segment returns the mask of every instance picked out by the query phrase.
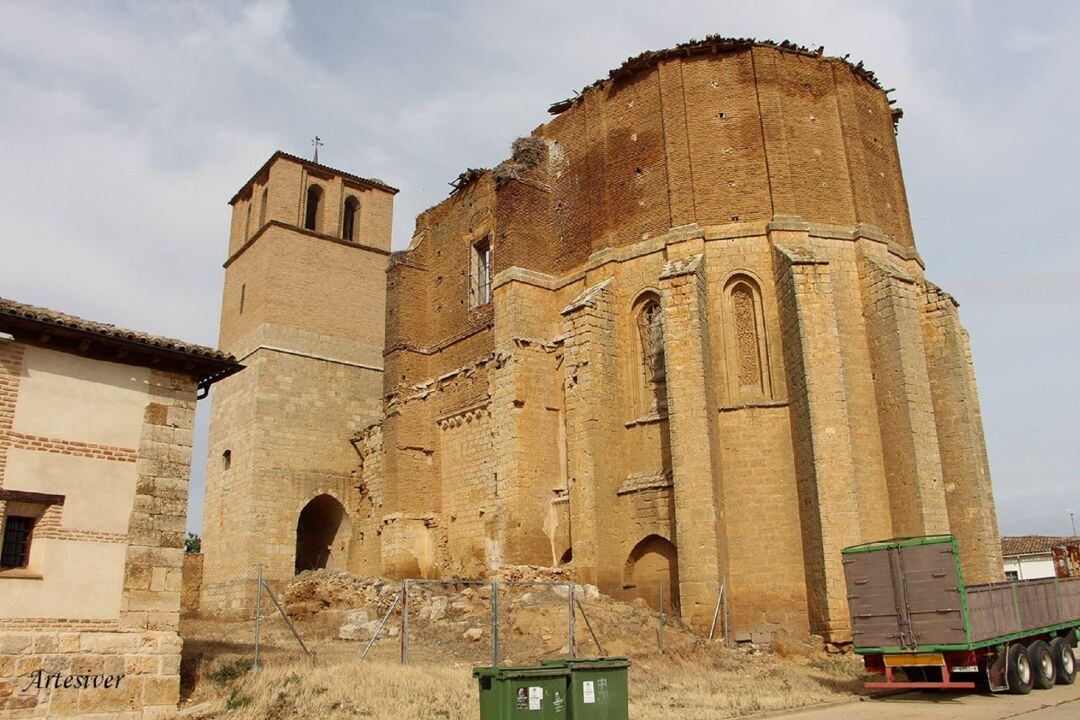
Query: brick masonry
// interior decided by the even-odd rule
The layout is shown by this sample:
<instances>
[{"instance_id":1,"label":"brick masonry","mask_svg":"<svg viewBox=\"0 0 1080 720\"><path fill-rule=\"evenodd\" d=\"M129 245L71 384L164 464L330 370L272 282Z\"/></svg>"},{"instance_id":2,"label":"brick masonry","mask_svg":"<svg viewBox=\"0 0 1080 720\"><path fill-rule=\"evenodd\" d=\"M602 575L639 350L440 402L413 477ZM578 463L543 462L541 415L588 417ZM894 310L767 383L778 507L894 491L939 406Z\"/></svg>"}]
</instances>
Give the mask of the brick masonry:
<instances>
[{"instance_id":1,"label":"brick masonry","mask_svg":"<svg viewBox=\"0 0 1080 720\"><path fill-rule=\"evenodd\" d=\"M50 554L85 545L124 546L119 612L112 617L46 616L17 615L0 609L0 708L4 717L166 718L175 716L179 695L180 638L178 634L182 560L195 397L195 379L184 375L156 370L145 371L143 415L129 420L140 427L138 448L121 448L61 438L47 438L13 431L21 377L35 369L24 361L26 346L20 343L0 344L0 487L19 489L9 481L6 460L13 450L106 462L117 468L135 466L135 487L125 533L68 526L64 513L74 498L68 497L63 505L49 505L35 526L34 541L49 542L39 579L0 578L0 594L20 591L12 583L47 583L57 567ZM115 687L26 688L37 669L49 674L124 676ZM98 593L96 568L89 568L81 591L90 596ZM80 589L66 586L56 591L70 594ZM99 361L74 358L72 362L94 363Z\"/></svg>"},{"instance_id":2,"label":"brick masonry","mask_svg":"<svg viewBox=\"0 0 1080 720\"><path fill-rule=\"evenodd\" d=\"M707 628L721 585L730 599L732 633L765 637L779 629L850 639L840 549L848 544L912 532L955 532L968 576L984 581L1001 577L994 505L969 347L951 299L927 281L912 235L889 101L879 86L841 60L760 45L734 44L703 51L649 57L560 107L555 118L514 143L512 156L493 170L469 174L447 200L419 215L410 248L385 259L359 248L332 261L302 232L285 233L289 220L253 239L226 270L226 306L234 308L241 284L259 285L243 320L233 309L223 310L222 343L238 353L287 324L293 347L379 348L380 385L327 376L313 357L291 369L258 361L216 390L210 460L214 466L227 438L235 449L232 477L209 478L206 582L234 583L235 608L254 561L273 563L284 580L295 547L298 513L320 482L340 498L352 524L347 566L354 571L402 576L482 576L505 564L566 565L577 578L616 596L656 602L659 581L672 592L668 599L694 627ZM332 269L341 265L355 275L385 269L385 309L349 304L357 289ZM313 434L269 449L254 439L283 412ZM476 243L492 247L493 302L475 302ZM271 197L296 200L303 192L302 175L270 171ZM297 291L314 285L319 293L298 314ZM215 545L229 547L234 563L215 566ZM231 253L246 246L235 214ZM367 246L389 247L389 237L367 237Z\"/></svg>"}]
</instances>

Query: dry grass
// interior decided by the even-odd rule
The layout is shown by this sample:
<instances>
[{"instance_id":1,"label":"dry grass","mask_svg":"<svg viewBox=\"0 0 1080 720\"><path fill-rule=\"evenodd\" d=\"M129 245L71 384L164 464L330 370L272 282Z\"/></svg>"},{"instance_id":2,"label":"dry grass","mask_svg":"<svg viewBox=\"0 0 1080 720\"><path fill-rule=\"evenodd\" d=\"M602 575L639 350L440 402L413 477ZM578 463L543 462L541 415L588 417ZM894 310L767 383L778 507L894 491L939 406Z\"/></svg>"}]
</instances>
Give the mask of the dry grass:
<instances>
[{"instance_id":1,"label":"dry grass","mask_svg":"<svg viewBox=\"0 0 1080 720\"><path fill-rule=\"evenodd\" d=\"M424 621L421 610L443 592L456 601L466 599L465 590L425 587L410 593L410 666L401 666L399 639L381 638L363 663L358 660L366 642L337 638L348 608L368 607L377 618L389 607L394 593L357 592L349 578L327 576L289 599L322 606L317 612L301 612L295 619L300 633L315 655L307 659L279 615L270 614L263 622L260 649L261 669L250 672L254 632L253 623L207 619L182 621L181 634L185 638L182 678L183 706L210 702L213 710L196 718L355 718L477 720L477 689L470 668L491 663L490 605L475 594L459 605L451 604L444 619ZM672 617L664 630L664 654L658 649L656 613L639 602L625 603L601 596L582 602L607 655L630 658L630 716L636 720L699 720L735 717L857 697L861 688L861 663L854 657L828 654L817 644L780 640L769 650L728 649L707 643ZM500 590L500 656L503 664L525 665L566 653L566 602L547 590L531 587ZM596 652L581 615L576 615L577 654ZM483 639L471 642L463 638L465 628L483 629ZM390 624L400 626L400 614Z\"/></svg>"},{"instance_id":2,"label":"dry grass","mask_svg":"<svg viewBox=\"0 0 1080 720\"><path fill-rule=\"evenodd\" d=\"M314 666L303 660L287 664L260 669L257 673L250 672L231 682L219 684L210 697L218 708L233 707L197 717L225 717L241 719L278 720L289 718L391 718L403 720L438 718L457 719L474 718L472 683L468 667L403 666L381 662L359 665L354 662L323 666Z\"/></svg>"},{"instance_id":3,"label":"dry grass","mask_svg":"<svg viewBox=\"0 0 1080 720\"><path fill-rule=\"evenodd\" d=\"M206 718L329 718L344 718L477 720L477 689L471 677L471 663L424 662L407 666L386 658L358 663L356 643L348 657L337 654L302 660L272 643L263 652L263 666L257 673L246 669L251 654L225 653L212 658L203 657L187 705L210 700L216 710L196 716ZM856 697L861 686L859 662L852 657L821 654L787 660L771 652L749 652L701 645L665 654L653 651L633 656L630 673L631 717L637 720L664 720L676 716L683 720L699 720L734 717Z\"/></svg>"}]
</instances>

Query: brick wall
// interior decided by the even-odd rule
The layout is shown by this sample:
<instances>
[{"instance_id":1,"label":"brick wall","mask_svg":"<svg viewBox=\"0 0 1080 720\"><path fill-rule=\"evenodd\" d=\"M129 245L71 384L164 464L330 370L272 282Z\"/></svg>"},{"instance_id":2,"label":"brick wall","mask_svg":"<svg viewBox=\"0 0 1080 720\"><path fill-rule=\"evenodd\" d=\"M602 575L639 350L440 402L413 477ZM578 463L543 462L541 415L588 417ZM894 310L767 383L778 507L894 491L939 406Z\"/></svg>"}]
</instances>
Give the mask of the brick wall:
<instances>
[{"instance_id":1,"label":"brick wall","mask_svg":"<svg viewBox=\"0 0 1080 720\"><path fill-rule=\"evenodd\" d=\"M652 583L674 566L682 615L699 628L709 621L721 583L731 602L732 630L751 637L784 628L849 639L840 548L906 531L952 530L960 536L966 573L989 577L997 563L994 512L969 349L955 313L930 290L912 236L889 99L865 73L839 60L776 47L722 44L708 51L649 56L586 91L512 148L511 157L491 171L472 173L447 199L420 215L409 249L391 256L386 277L385 368L380 398L365 384L354 391L382 401L380 424L356 438L362 468L347 481L361 485L348 506L355 519L351 566L391 574L477 573L504 563L550 564L571 557L570 572L620 598L641 592L626 580L640 560ZM665 407L646 383L637 313L643 298L659 299L663 315ZM477 307L470 293L474 243L490 240L496 277L493 303ZM320 327L367 323L378 314L323 317L343 301L344 280L330 278L310 315ZM296 417L334 396L326 378L305 389ZM248 271L233 263L225 296L234 297L243 272L271 276L251 247ZM340 418L315 424L329 439L351 437L358 426ZM343 471L297 455L292 467L344 479ZM257 388L278 388L288 380L252 375ZM290 277L277 284L302 299L304 283ZM271 403L252 412L290 412ZM302 182L283 178L294 196Z\"/></svg>"},{"instance_id":2,"label":"brick wall","mask_svg":"<svg viewBox=\"0 0 1080 720\"><path fill-rule=\"evenodd\" d=\"M488 405L484 404L463 409L438 420L441 460L444 470L442 474L443 498L442 502L452 574L468 577L482 577L489 569L498 567L500 559L499 532L500 500L494 471L495 461L492 451L492 430Z\"/></svg>"},{"instance_id":3,"label":"brick wall","mask_svg":"<svg viewBox=\"0 0 1080 720\"><path fill-rule=\"evenodd\" d=\"M38 616L10 613L10 606L0 609L0 707L5 717L116 717L120 712L132 717L161 718L174 716L179 698L180 639L178 635L183 550L196 382L188 376L151 369L141 390L146 393L141 417L127 418L126 423L140 428L138 448L113 448L79 439L45 438L13 431L21 379L38 368L24 365L25 345L11 343L0 345L0 461L13 450L90 463L107 463L119 477L135 466L134 493L127 510L126 532L106 532L73 525L76 509L92 499L78 494L105 491L91 486L66 495L64 505L50 505L35 527L35 543L46 543L38 581L0 577L0 594L20 591L11 583L47 583L62 569L64 556L75 557L81 546L123 547L119 612L112 617ZM35 671L47 674L114 676L111 687L75 687L75 679L59 689L33 685ZM97 587L102 571L113 572L112 568L88 567L81 593L88 608L102 590ZM84 377L88 365L99 362L70 356L72 377ZM19 490L19 480L12 481L6 464L0 464L0 487ZM71 594L72 586L56 587L58 593ZM102 405L96 409L106 415L114 409ZM126 502L118 495L112 504Z\"/></svg>"}]
</instances>

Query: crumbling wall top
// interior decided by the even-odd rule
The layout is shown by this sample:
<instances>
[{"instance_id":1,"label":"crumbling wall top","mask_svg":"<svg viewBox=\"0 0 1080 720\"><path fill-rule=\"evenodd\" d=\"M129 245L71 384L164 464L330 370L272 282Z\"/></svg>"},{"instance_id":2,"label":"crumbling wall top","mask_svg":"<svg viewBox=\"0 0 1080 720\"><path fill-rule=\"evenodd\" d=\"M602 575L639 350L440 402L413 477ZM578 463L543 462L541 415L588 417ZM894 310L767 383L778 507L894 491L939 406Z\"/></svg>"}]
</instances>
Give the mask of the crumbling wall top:
<instances>
[{"instance_id":1,"label":"crumbling wall top","mask_svg":"<svg viewBox=\"0 0 1080 720\"><path fill-rule=\"evenodd\" d=\"M786 39L779 43L769 40L759 40L755 38L731 38L713 34L701 40L693 39L666 49L643 52L626 60L618 67L610 71L607 77L599 79L584 88L573 97L552 104L548 111L554 115L561 114L580 101L586 92L618 79L629 77L654 66L666 59L707 53L714 54L733 52L759 47L774 49L783 52L818 58L824 58L824 46L819 46L815 51ZM855 63L849 62L849 54L839 58L831 56L827 59L840 61L847 65L853 73L877 89L883 89L875 74L864 66L862 62Z\"/></svg>"}]
</instances>

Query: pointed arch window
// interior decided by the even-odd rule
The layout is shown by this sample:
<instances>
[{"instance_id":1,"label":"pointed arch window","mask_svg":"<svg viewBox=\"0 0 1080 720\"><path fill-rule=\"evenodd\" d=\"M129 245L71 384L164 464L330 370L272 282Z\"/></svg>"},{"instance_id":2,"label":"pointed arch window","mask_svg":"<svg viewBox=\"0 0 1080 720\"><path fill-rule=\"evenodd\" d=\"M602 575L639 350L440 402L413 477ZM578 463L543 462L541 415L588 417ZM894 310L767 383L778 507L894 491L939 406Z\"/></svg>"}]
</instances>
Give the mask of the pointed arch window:
<instances>
[{"instance_id":1,"label":"pointed arch window","mask_svg":"<svg viewBox=\"0 0 1080 720\"><path fill-rule=\"evenodd\" d=\"M725 289L727 320L729 385L733 388L733 400L761 399L771 397L771 387L764 320L760 288L756 281L747 275L736 275L729 280Z\"/></svg>"},{"instance_id":2,"label":"pointed arch window","mask_svg":"<svg viewBox=\"0 0 1080 720\"><path fill-rule=\"evenodd\" d=\"M320 186L313 184L308 187L306 199L305 229L320 231L320 207L322 196L322 190Z\"/></svg>"},{"instance_id":3,"label":"pointed arch window","mask_svg":"<svg viewBox=\"0 0 1080 720\"><path fill-rule=\"evenodd\" d=\"M659 299L654 293L646 293L639 298L635 305L635 321L640 349L640 359L639 363L644 401L643 405L646 412L659 412L666 411L667 404L663 317Z\"/></svg>"},{"instance_id":4,"label":"pointed arch window","mask_svg":"<svg viewBox=\"0 0 1080 720\"><path fill-rule=\"evenodd\" d=\"M344 210L342 228L342 239L353 242L354 238L355 228L359 213L359 202L355 196L349 196L344 203Z\"/></svg>"}]
</instances>

